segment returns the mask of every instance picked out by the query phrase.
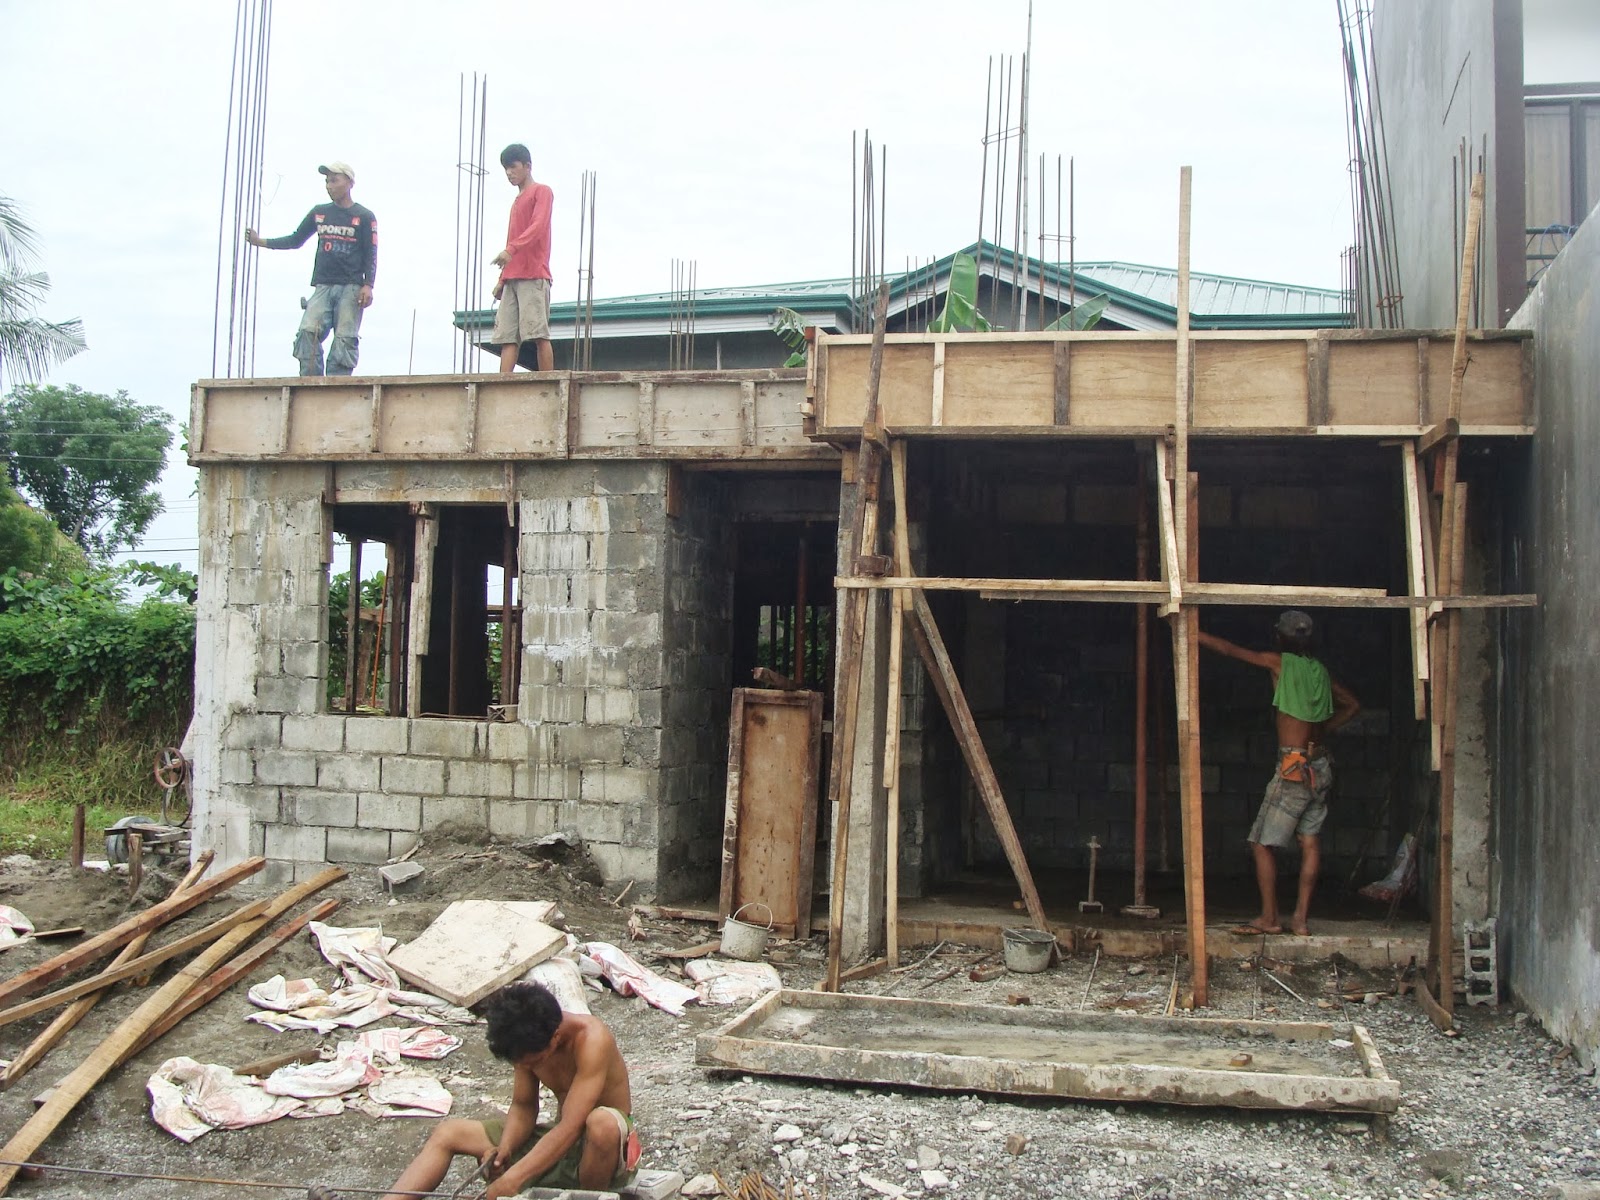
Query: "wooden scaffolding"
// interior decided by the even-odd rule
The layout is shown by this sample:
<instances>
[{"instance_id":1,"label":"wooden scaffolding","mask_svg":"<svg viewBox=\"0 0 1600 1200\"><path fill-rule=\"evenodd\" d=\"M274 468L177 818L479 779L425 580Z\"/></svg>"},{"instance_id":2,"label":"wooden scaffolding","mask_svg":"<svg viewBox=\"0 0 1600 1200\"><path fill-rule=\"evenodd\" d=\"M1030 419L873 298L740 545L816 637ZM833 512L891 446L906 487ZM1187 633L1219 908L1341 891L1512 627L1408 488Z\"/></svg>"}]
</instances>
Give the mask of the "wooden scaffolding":
<instances>
[{"instance_id":1,"label":"wooden scaffolding","mask_svg":"<svg viewBox=\"0 0 1600 1200\"><path fill-rule=\"evenodd\" d=\"M889 592L888 695L897 706L906 632L927 670L1013 874L1032 925L1050 926L996 777L925 593L936 590L975 592L985 598L1131 603L1168 620L1173 646L1184 881L1192 1005L1208 1004L1197 639L1200 605L1393 608L1409 613L1414 717L1429 722L1432 766L1437 775L1437 828L1429 958L1421 1002L1438 1025L1448 1026L1452 1012L1452 861L1457 701L1462 609L1532 606L1534 597L1463 595L1467 487L1457 479L1462 437L1526 437L1532 433L1531 344L1521 332L1469 331L1466 325L1482 199L1481 176L1473 185L1456 327L1450 331L1191 332L1189 318L1189 169L1180 182L1177 324L1175 333L884 334L887 291L880 291L872 336L815 336L808 368L806 418L810 436L854 449L852 525L842 532L844 572L838 577L837 675L828 794L835 830L826 990L872 967L842 968L841 953L857 732L864 673L880 669L863 655L872 595ZM906 524L906 439L954 438L1016 441L1076 437L1128 440L1151 447L1159 580L928 578L913 570ZM1399 459L1409 589L1403 596L1371 588L1213 583L1199 579L1198 475L1189 469L1190 443L1194 439L1305 438L1309 454L1326 438L1357 438L1390 446ZM887 795L886 944L888 966L899 965L897 924L900 720L887 720L880 778ZM1143 903L1145 781L1140 769L1135 780L1135 903ZM886 554L880 527L886 466L893 513ZM1147 659L1148 620L1139 621L1139 661Z\"/></svg>"}]
</instances>

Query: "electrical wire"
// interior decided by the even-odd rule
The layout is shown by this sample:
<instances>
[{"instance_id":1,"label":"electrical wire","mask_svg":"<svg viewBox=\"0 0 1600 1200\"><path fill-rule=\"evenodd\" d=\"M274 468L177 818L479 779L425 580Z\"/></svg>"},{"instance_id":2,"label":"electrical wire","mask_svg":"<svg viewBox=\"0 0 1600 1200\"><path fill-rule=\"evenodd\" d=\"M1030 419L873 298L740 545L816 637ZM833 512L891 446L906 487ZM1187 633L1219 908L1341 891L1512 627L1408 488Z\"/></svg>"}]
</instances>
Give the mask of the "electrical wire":
<instances>
[{"instance_id":1,"label":"electrical wire","mask_svg":"<svg viewBox=\"0 0 1600 1200\"><path fill-rule=\"evenodd\" d=\"M128 1179L213 1185L301 1192L308 1190L304 1184L292 1184L224 1178L140 1172L125 1168L110 1170L63 1166L57 1164L0 1160L0 1167L59 1172L123 1180ZM416 1197L450 1197L455 1194L442 1191L411 1191L388 1188L372 1188L338 1184L335 1190L341 1193L364 1195L404 1195Z\"/></svg>"}]
</instances>

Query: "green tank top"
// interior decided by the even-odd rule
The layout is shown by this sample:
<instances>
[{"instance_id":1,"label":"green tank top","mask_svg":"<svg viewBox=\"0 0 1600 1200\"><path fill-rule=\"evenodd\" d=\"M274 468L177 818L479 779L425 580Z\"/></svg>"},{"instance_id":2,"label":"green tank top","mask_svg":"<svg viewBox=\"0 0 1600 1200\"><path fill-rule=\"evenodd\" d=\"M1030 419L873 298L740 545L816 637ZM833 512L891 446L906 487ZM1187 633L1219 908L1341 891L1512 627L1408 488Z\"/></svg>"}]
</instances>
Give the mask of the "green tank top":
<instances>
[{"instance_id":1,"label":"green tank top","mask_svg":"<svg viewBox=\"0 0 1600 1200\"><path fill-rule=\"evenodd\" d=\"M1329 673L1319 660L1285 652L1281 656L1281 668L1273 699L1275 708L1289 715L1308 722L1319 723L1328 720L1333 712L1332 688Z\"/></svg>"}]
</instances>

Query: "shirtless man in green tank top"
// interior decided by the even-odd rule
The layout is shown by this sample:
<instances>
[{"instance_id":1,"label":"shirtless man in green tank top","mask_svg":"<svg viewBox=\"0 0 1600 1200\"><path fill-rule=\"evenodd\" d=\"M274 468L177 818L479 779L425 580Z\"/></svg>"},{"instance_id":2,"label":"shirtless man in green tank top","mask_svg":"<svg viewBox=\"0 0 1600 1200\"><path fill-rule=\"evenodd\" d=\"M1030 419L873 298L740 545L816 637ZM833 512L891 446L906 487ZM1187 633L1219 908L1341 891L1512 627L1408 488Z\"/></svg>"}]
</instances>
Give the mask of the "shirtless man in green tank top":
<instances>
[{"instance_id":1,"label":"shirtless man in green tank top","mask_svg":"<svg viewBox=\"0 0 1600 1200\"><path fill-rule=\"evenodd\" d=\"M1313 625L1311 617L1300 610L1283 611L1275 626L1276 651L1252 651L1205 632L1199 633L1200 646L1267 670L1272 674L1279 762L1249 836L1261 900L1261 915L1234 931L1245 935L1283 932L1278 909L1276 847L1290 847L1298 839L1302 854L1297 903L1289 927L1296 935L1308 934L1308 910L1320 866L1319 834L1327 814L1326 801L1333 774L1323 738L1355 717L1361 709L1355 696L1330 676L1325 666L1309 653Z\"/></svg>"}]
</instances>

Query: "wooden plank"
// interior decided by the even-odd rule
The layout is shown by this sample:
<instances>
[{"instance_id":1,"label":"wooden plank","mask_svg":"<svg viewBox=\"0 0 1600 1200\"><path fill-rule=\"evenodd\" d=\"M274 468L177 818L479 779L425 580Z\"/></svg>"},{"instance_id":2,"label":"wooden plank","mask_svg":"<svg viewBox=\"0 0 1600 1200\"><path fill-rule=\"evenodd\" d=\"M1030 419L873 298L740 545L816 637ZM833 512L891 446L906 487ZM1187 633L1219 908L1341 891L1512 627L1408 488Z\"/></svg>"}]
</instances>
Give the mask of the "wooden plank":
<instances>
[{"instance_id":1,"label":"wooden plank","mask_svg":"<svg viewBox=\"0 0 1600 1200\"><path fill-rule=\"evenodd\" d=\"M1186 538L1190 520L1185 482L1188 476L1188 431L1191 418L1192 380L1189 303L1190 271L1190 235L1192 168L1186 165L1180 168L1178 227L1178 250L1175 307L1176 316L1174 426L1172 474L1174 498L1173 505L1173 526L1180 543ZM1185 582L1194 576L1181 574L1168 581L1174 584L1171 602L1175 605L1181 601L1181 580Z\"/></svg>"},{"instance_id":2,"label":"wooden plank","mask_svg":"<svg viewBox=\"0 0 1600 1200\"><path fill-rule=\"evenodd\" d=\"M1428 592L1422 526L1423 496L1415 446L1409 441L1400 444L1401 481L1406 533L1407 572L1411 595L1416 597L1426 596ZM1428 650L1427 616L1422 609L1412 609L1408 617L1412 652L1414 715L1418 722L1427 718L1427 682L1431 674Z\"/></svg>"},{"instance_id":3,"label":"wooden plank","mask_svg":"<svg viewBox=\"0 0 1600 1200\"><path fill-rule=\"evenodd\" d=\"M655 443L656 408L656 385L654 381L645 380L638 384L639 389L636 436L640 446L649 446Z\"/></svg>"},{"instance_id":4,"label":"wooden plank","mask_svg":"<svg viewBox=\"0 0 1600 1200\"><path fill-rule=\"evenodd\" d=\"M1186 918L1191 966L1191 988L1194 1007L1205 1007L1208 1002L1209 959L1207 949L1204 862L1202 770L1200 737L1198 611L1190 606L1178 612L1173 620L1175 682L1178 693L1178 745ZM1190 473L1186 482L1190 520L1187 542L1186 575L1190 580L1198 576L1198 476Z\"/></svg>"},{"instance_id":5,"label":"wooden plank","mask_svg":"<svg viewBox=\"0 0 1600 1200\"><path fill-rule=\"evenodd\" d=\"M1417 351L1416 419L1419 426L1428 424L1430 378L1430 340L1426 337L1419 337L1416 344Z\"/></svg>"},{"instance_id":6,"label":"wooden plank","mask_svg":"<svg viewBox=\"0 0 1600 1200\"><path fill-rule=\"evenodd\" d=\"M1071 395L1070 382L1071 367L1070 342L1061 341L1053 344L1054 360L1054 406L1053 413L1054 423L1059 426L1068 425L1071 416L1070 399Z\"/></svg>"},{"instance_id":7,"label":"wooden plank","mask_svg":"<svg viewBox=\"0 0 1600 1200\"><path fill-rule=\"evenodd\" d=\"M392 950L386 957L400 977L461 1007L469 1007L553 955L565 945L565 934L539 919L548 913L548 903L487 900L453 901L417 938Z\"/></svg>"},{"instance_id":8,"label":"wooden plank","mask_svg":"<svg viewBox=\"0 0 1600 1200\"><path fill-rule=\"evenodd\" d=\"M1308 423L1319 426L1328 424L1330 419L1329 378L1329 343L1327 337L1315 337L1306 344L1306 357L1305 362Z\"/></svg>"},{"instance_id":9,"label":"wooden plank","mask_svg":"<svg viewBox=\"0 0 1600 1200\"><path fill-rule=\"evenodd\" d=\"M382 454L383 382L375 382L371 385L370 400L370 422L368 447L372 454Z\"/></svg>"},{"instance_id":10,"label":"wooden plank","mask_svg":"<svg viewBox=\"0 0 1600 1200\"><path fill-rule=\"evenodd\" d=\"M279 454L287 454L290 447L292 414L293 410L292 396L293 388L287 384L281 388L280 397L279 434Z\"/></svg>"},{"instance_id":11,"label":"wooden plank","mask_svg":"<svg viewBox=\"0 0 1600 1200\"><path fill-rule=\"evenodd\" d=\"M97 960L137 937L156 929L260 871L267 863L263 857L247 859L210 880L182 892L175 892L163 901L60 954L0 983L0 1007L11 1005L21 998L39 991L56 980Z\"/></svg>"},{"instance_id":12,"label":"wooden plank","mask_svg":"<svg viewBox=\"0 0 1600 1200\"><path fill-rule=\"evenodd\" d=\"M226 933L158 989L130 1015L73 1071L56 1086L45 1101L0 1151L0 1159L9 1164L28 1161L50 1135L102 1078L117 1066L153 1026L205 976L251 940L267 922L283 910L346 875L342 868L331 868L278 896L261 916ZM7 1191L19 1168L13 1165L0 1165L0 1196ZM186 899L201 892L202 886L184 894Z\"/></svg>"},{"instance_id":13,"label":"wooden plank","mask_svg":"<svg viewBox=\"0 0 1600 1200\"><path fill-rule=\"evenodd\" d=\"M826 986L833 991L839 987L845 888L847 873L854 763L868 599L866 591L841 592L835 611L843 616L836 629L838 650L832 748L827 802L833 823L833 865L830 892ZM856 459L856 503L843 559L853 565L860 555L876 553L881 464L876 446L864 438L858 447ZM862 427L880 424L879 392L883 370L889 288L886 282L880 285L875 305L873 335Z\"/></svg>"},{"instance_id":14,"label":"wooden plank","mask_svg":"<svg viewBox=\"0 0 1600 1200\"><path fill-rule=\"evenodd\" d=\"M9 1088L31 1069L96 1006L104 993L94 992L72 1003L64 1010L19 1053L15 1056L0 1075L0 1091ZM206 850L201 853L172 891L176 894L194 886L209 868L214 859L214 851ZM114 969L141 956L148 938L148 934L138 936L121 948L111 965Z\"/></svg>"},{"instance_id":15,"label":"wooden plank","mask_svg":"<svg viewBox=\"0 0 1600 1200\"><path fill-rule=\"evenodd\" d=\"M1457 419L1447 417L1442 421L1431 425L1418 440L1416 449L1419 454L1426 454L1441 442L1459 437L1461 425Z\"/></svg>"},{"instance_id":16,"label":"wooden plank","mask_svg":"<svg viewBox=\"0 0 1600 1200\"><path fill-rule=\"evenodd\" d=\"M1179 562L1178 540L1170 473L1171 465L1165 439L1157 439L1155 443L1156 466L1155 481L1158 496L1157 519L1160 549L1161 575L1170 604L1181 604L1183 592L1183 574Z\"/></svg>"},{"instance_id":17,"label":"wooden plank","mask_svg":"<svg viewBox=\"0 0 1600 1200\"><path fill-rule=\"evenodd\" d=\"M911 631L934 687L955 732L956 738L1017 882L1030 920L1035 928L1048 932L1050 927L1018 837L976 723L940 633L921 591L910 592L912 612Z\"/></svg>"},{"instance_id":18,"label":"wooden plank","mask_svg":"<svg viewBox=\"0 0 1600 1200\"><path fill-rule=\"evenodd\" d=\"M746 380L740 384L740 399L738 415L739 437L739 445L750 447L756 445L756 386L754 382Z\"/></svg>"},{"instance_id":19,"label":"wooden plank","mask_svg":"<svg viewBox=\"0 0 1600 1200\"><path fill-rule=\"evenodd\" d=\"M30 1000L21 1002L0 1011L0 1025L6 1025L71 1002L122 981L144 974L165 961L209 944L236 926L259 917L268 908L268 901L262 900L241 907L226 917L162 946L131 959L119 966L112 966L94 976Z\"/></svg>"},{"instance_id":20,"label":"wooden plank","mask_svg":"<svg viewBox=\"0 0 1600 1200\"><path fill-rule=\"evenodd\" d=\"M1398 1109L1400 1086L1362 1052L1356 1025L1132 1016L784 989L770 994L720 1028L696 1038L696 1061L700 1066L837 1081L1124 1102L1139 1101L1247 1108L1391 1113ZM1233 1058L1243 1051L1255 1058L1253 1070L1234 1067ZM1030 1048L1026 1056L1008 1049L1019 1044Z\"/></svg>"},{"instance_id":21,"label":"wooden plank","mask_svg":"<svg viewBox=\"0 0 1600 1200\"><path fill-rule=\"evenodd\" d=\"M205 385L197 384L192 387L191 414L191 434L189 452L190 459L204 452L207 429L207 410L209 398L209 390Z\"/></svg>"},{"instance_id":22,"label":"wooden plank","mask_svg":"<svg viewBox=\"0 0 1600 1200\"><path fill-rule=\"evenodd\" d=\"M339 899L326 899L299 916L279 926L254 946L220 966L205 978L165 1016L154 1024L134 1048L123 1056L124 1063L164 1035L182 1019L213 1000L264 963L285 942L312 922L327 920L339 906ZM274 903L274 914L269 914L268 921L288 910L288 906ZM253 1075L257 1072L239 1072Z\"/></svg>"},{"instance_id":23,"label":"wooden plank","mask_svg":"<svg viewBox=\"0 0 1600 1200\"><path fill-rule=\"evenodd\" d=\"M888 685L887 690L889 709L886 721L886 741L884 759L884 785L887 790L886 878L886 959L891 968L899 967L899 869L901 828L900 811L900 753L903 710L903 659L906 592L896 590L891 595ZM893 552L896 569L905 575L911 572L907 510L906 443L901 440L892 443L890 457L894 509Z\"/></svg>"},{"instance_id":24,"label":"wooden plank","mask_svg":"<svg viewBox=\"0 0 1600 1200\"><path fill-rule=\"evenodd\" d=\"M1416 981L1415 993L1420 1006L1430 1021L1443 1033L1454 1029L1453 1014L1445 1009L1434 997L1427 978L1421 978Z\"/></svg>"},{"instance_id":25,"label":"wooden plank","mask_svg":"<svg viewBox=\"0 0 1600 1200\"><path fill-rule=\"evenodd\" d=\"M1439 780L1438 843L1436 851L1437 886L1435 892L1435 920L1437 935L1430 964L1437 987L1438 1003L1447 1015L1453 1015L1454 1000L1453 959L1456 942L1453 900L1453 838L1457 738L1460 684L1461 635L1461 611L1453 610L1446 617L1444 679L1442 705ZM1452 522L1451 575L1458 580L1463 571L1467 506L1467 484L1457 484L1454 493L1454 517Z\"/></svg>"},{"instance_id":26,"label":"wooden plank","mask_svg":"<svg viewBox=\"0 0 1600 1200\"><path fill-rule=\"evenodd\" d=\"M822 696L819 692L734 688L729 726L728 767L719 914L725 920L749 903L763 906L779 937L805 936L809 928L815 860L818 779L822 738ZM739 918L754 924L764 923L761 913Z\"/></svg>"}]
</instances>

